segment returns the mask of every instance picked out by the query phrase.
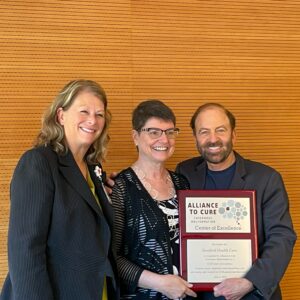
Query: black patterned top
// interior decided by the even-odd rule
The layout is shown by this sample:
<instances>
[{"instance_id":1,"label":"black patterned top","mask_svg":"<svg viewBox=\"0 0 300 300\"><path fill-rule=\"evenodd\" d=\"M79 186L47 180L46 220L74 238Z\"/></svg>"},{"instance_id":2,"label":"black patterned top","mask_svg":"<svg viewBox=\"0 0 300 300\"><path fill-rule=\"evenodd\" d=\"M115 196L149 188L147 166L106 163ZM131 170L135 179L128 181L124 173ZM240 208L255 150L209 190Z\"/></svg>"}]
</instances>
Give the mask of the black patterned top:
<instances>
[{"instance_id":1,"label":"black patterned top","mask_svg":"<svg viewBox=\"0 0 300 300\"><path fill-rule=\"evenodd\" d=\"M113 243L116 251L118 269L121 280L121 299L160 299L165 300L169 298L156 291L142 288L137 286L141 274L145 269L159 274L173 274L174 266L178 268L179 257L178 252L178 202L176 197L162 201L156 202L150 195L144 187L139 179L131 168L127 168L121 172L115 182L112 195L112 199L115 212L115 223ZM189 188L188 183L184 177L171 171L169 171L173 183L176 190Z\"/></svg>"}]
</instances>

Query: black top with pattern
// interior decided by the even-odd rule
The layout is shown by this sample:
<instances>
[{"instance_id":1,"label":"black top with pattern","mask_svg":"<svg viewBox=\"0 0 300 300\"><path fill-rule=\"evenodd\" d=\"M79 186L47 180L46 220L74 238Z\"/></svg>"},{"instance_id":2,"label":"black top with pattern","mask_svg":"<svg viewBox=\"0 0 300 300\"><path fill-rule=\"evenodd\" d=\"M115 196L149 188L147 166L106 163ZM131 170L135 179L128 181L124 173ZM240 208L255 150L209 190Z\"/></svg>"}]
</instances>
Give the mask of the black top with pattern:
<instances>
[{"instance_id":1,"label":"black top with pattern","mask_svg":"<svg viewBox=\"0 0 300 300\"><path fill-rule=\"evenodd\" d=\"M176 210L178 210L178 202L176 197L172 199L160 202L165 208L159 206L146 190L134 172L130 167L121 172L115 182L112 195L112 199L115 212L115 224L113 241L116 252L118 269L121 279L121 299L160 299L165 300L169 298L156 291L142 288L137 286L141 273L146 269L153 272L161 274L173 274L173 264L178 265L178 241L176 246L176 234L178 239L178 212L177 215L177 225L175 220L168 222L168 218L171 219L170 212L176 219ZM176 190L189 188L188 183L184 177L171 171L169 171L173 183ZM171 257L173 251L175 260Z\"/></svg>"}]
</instances>

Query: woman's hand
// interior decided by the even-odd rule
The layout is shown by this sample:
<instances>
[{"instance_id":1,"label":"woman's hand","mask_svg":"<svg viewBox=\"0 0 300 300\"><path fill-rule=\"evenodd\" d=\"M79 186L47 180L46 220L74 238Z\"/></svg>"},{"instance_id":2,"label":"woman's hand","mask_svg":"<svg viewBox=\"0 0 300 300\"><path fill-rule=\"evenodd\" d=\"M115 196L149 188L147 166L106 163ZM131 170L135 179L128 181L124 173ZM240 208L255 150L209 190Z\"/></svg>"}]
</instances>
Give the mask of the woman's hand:
<instances>
[{"instance_id":1,"label":"woman's hand","mask_svg":"<svg viewBox=\"0 0 300 300\"><path fill-rule=\"evenodd\" d=\"M197 294L192 290L191 289L193 285L189 283L180 277L181 276L174 275L168 274L170 275L161 275L162 277L161 276L160 286L158 290L169 298L172 299L185 298L188 294L188 296L197 297Z\"/></svg>"},{"instance_id":2,"label":"woman's hand","mask_svg":"<svg viewBox=\"0 0 300 300\"><path fill-rule=\"evenodd\" d=\"M171 299L176 299L185 298L188 294L188 296L197 297L197 294L191 289L193 285L189 283L183 279L179 276L171 274L166 275L162 275L151 272L150 271L144 270L141 275L139 282L139 286L142 287L152 289L158 291L166 296Z\"/></svg>"}]
</instances>

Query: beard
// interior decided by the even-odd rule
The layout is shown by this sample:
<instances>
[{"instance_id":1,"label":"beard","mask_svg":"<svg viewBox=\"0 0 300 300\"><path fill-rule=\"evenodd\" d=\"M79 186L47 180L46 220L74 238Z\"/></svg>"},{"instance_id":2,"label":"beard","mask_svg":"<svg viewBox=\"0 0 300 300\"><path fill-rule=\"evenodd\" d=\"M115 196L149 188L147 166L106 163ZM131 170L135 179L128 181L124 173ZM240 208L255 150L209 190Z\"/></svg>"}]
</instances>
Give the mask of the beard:
<instances>
[{"instance_id":1,"label":"beard","mask_svg":"<svg viewBox=\"0 0 300 300\"><path fill-rule=\"evenodd\" d=\"M214 143L208 142L205 144L201 146L197 140L197 148L200 154L206 162L213 164L218 164L224 162L229 156L233 150L233 144L231 138L230 141L226 143L224 143L220 141ZM218 153L210 152L209 147L220 147L220 151Z\"/></svg>"}]
</instances>

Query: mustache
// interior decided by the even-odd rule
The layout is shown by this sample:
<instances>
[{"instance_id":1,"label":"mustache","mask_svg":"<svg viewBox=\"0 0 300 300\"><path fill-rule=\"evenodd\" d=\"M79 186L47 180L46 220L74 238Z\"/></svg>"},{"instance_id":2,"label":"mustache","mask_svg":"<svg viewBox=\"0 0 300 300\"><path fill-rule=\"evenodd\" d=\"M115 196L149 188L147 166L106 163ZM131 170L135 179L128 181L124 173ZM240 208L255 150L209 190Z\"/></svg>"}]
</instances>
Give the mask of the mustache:
<instances>
[{"instance_id":1,"label":"mustache","mask_svg":"<svg viewBox=\"0 0 300 300\"><path fill-rule=\"evenodd\" d=\"M203 146L208 147L222 147L223 145L223 143L219 141L212 143L213 142L208 142Z\"/></svg>"}]
</instances>

